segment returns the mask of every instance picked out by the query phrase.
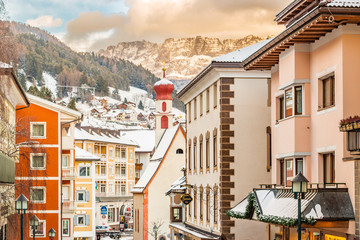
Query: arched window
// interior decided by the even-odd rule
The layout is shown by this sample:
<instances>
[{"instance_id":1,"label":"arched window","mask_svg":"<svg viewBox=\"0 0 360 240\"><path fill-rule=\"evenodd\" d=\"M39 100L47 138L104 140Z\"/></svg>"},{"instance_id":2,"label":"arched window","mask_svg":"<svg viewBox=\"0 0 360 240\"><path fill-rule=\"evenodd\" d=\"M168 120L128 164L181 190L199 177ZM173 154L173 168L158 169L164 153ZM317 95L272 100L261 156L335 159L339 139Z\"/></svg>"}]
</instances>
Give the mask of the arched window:
<instances>
[{"instance_id":1,"label":"arched window","mask_svg":"<svg viewBox=\"0 0 360 240\"><path fill-rule=\"evenodd\" d=\"M162 118L161 116L161 129L167 129L168 127L168 117L167 116L163 116Z\"/></svg>"},{"instance_id":2,"label":"arched window","mask_svg":"<svg viewBox=\"0 0 360 240\"><path fill-rule=\"evenodd\" d=\"M125 214L124 215L125 205L122 205L120 209L120 216L124 216Z\"/></svg>"},{"instance_id":3,"label":"arched window","mask_svg":"<svg viewBox=\"0 0 360 240\"><path fill-rule=\"evenodd\" d=\"M179 149L176 150L176 154L183 154L183 150L179 148Z\"/></svg>"},{"instance_id":4,"label":"arched window","mask_svg":"<svg viewBox=\"0 0 360 240\"><path fill-rule=\"evenodd\" d=\"M166 102L163 102L162 105L162 111L165 112L166 110Z\"/></svg>"}]
</instances>

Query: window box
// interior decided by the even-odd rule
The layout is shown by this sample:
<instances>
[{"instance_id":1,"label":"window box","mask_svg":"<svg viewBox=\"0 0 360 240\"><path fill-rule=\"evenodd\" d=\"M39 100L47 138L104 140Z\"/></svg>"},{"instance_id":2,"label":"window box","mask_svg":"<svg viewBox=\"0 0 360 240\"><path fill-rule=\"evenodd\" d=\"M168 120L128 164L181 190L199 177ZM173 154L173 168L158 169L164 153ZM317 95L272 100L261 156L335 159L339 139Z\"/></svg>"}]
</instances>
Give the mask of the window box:
<instances>
[{"instance_id":1,"label":"window box","mask_svg":"<svg viewBox=\"0 0 360 240\"><path fill-rule=\"evenodd\" d=\"M358 116L351 117L351 115L349 118L341 120L339 128L341 132L352 131L352 130L356 130L360 129L360 117Z\"/></svg>"}]
</instances>

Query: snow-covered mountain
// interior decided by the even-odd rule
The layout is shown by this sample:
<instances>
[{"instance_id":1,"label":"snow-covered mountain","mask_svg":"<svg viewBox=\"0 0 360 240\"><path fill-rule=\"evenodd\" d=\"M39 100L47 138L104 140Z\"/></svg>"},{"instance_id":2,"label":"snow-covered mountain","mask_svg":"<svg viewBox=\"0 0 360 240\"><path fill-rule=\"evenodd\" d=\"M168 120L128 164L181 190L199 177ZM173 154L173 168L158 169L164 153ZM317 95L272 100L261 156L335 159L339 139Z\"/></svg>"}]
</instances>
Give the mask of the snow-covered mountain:
<instances>
[{"instance_id":1,"label":"snow-covered mountain","mask_svg":"<svg viewBox=\"0 0 360 240\"><path fill-rule=\"evenodd\" d=\"M162 76L162 64L165 60L167 69L167 78L177 80L188 80L193 78L198 73L208 64L210 63L212 58L237 50L265 39L266 38L250 35L240 39L229 39L221 40L217 38L211 38L203 37L174 39L172 38L166 39L163 43L159 44L146 41L121 42L116 46L109 46L107 49L98 51L98 55L102 55L107 57L127 60L143 67L151 71L156 76Z\"/></svg>"}]
</instances>

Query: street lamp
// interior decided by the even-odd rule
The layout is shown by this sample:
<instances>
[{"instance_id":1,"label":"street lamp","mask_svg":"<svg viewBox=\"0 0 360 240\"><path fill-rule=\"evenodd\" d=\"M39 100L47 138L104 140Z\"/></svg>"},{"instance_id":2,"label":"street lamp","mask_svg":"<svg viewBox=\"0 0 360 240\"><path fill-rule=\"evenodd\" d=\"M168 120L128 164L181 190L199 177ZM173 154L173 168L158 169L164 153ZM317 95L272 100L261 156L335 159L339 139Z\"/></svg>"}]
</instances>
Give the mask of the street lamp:
<instances>
[{"instance_id":1,"label":"street lamp","mask_svg":"<svg viewBox=\"0 0 360 240\"><path fill-rule=\"evenodd\" d=\"M55 234L56 232L52 227L48 232L48 234L51 240L53 240L55 238Z\"/></svg>"},{"instance_id":2,"label":"street lamp","mask_svg":"<svg viewBox=\"0 0 360 240\"><path fill-rule=\"evenodd\" d=\"M20 214L21 218L21 240L23 240L23 214L26 214L26 210L28 209L28 199L22 194L17 198L16 202L16 206L15 207L17 211L18 209L18 214Z\"/></svg>"},{"instance_id":3,"label":"street lamp","mask_svg":"<svg viewBox=\"0 0 360 240\"><path fill-rule=\"evenodd\" d=\"M33 240L35 240L35 231L39 225L39 218L36 216L34 214L30 220L30 226L32 227L33 231Z\"/></svg>"},{"instance_id":4,"label":"street lamp","mask_svg":"<svg viewBox=\"0 0 360 240\"><path fill-rule=\"evenodd\" d=\"M158 227L156 224L153 226L154 236L155 240L157 240L157 237Z\"/></svg>"},{"instance_id":5,"label":"street lamp","mask_svg":"<svg viewBox=\"0 0 360 240\"><path fill-rule=\"evenodd\" d=\"M292 191L294 194L294 198L297 199L298 199L298 240L301 240L301 199L303 199L305 198L305 194L307 191L307 184L309 181L305 178L301 172L300 173L296 175L294 179L292 181Z\"/></svg>"}]
</instances>

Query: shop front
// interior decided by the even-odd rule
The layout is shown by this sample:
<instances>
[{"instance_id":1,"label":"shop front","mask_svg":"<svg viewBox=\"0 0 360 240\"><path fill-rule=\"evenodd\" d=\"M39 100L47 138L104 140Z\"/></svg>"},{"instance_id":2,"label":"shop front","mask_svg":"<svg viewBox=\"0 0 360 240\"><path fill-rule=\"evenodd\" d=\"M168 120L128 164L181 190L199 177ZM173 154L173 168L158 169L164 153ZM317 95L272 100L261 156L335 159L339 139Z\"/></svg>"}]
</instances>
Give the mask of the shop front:
<instances>
[{"instance_id":1,"label":"shop front","mask_svg":"<svg viewBox=\"0 0 360 240\"><path fill-rule=\"evenodd\" d=\"M301 214L302 220L301 239L306 240L355 240L354 235L349 233L353 232L349 223L355 219L354 211L347 188L318 188L316 189L309 189L301 203ZM226 213L233 218L250 219L263 222L268 224L268 240L298 240L297 225L298 203L290 189L283 189L271 188L269 189L255 189L242 201Z\"/></svg>"}]
</instances>

